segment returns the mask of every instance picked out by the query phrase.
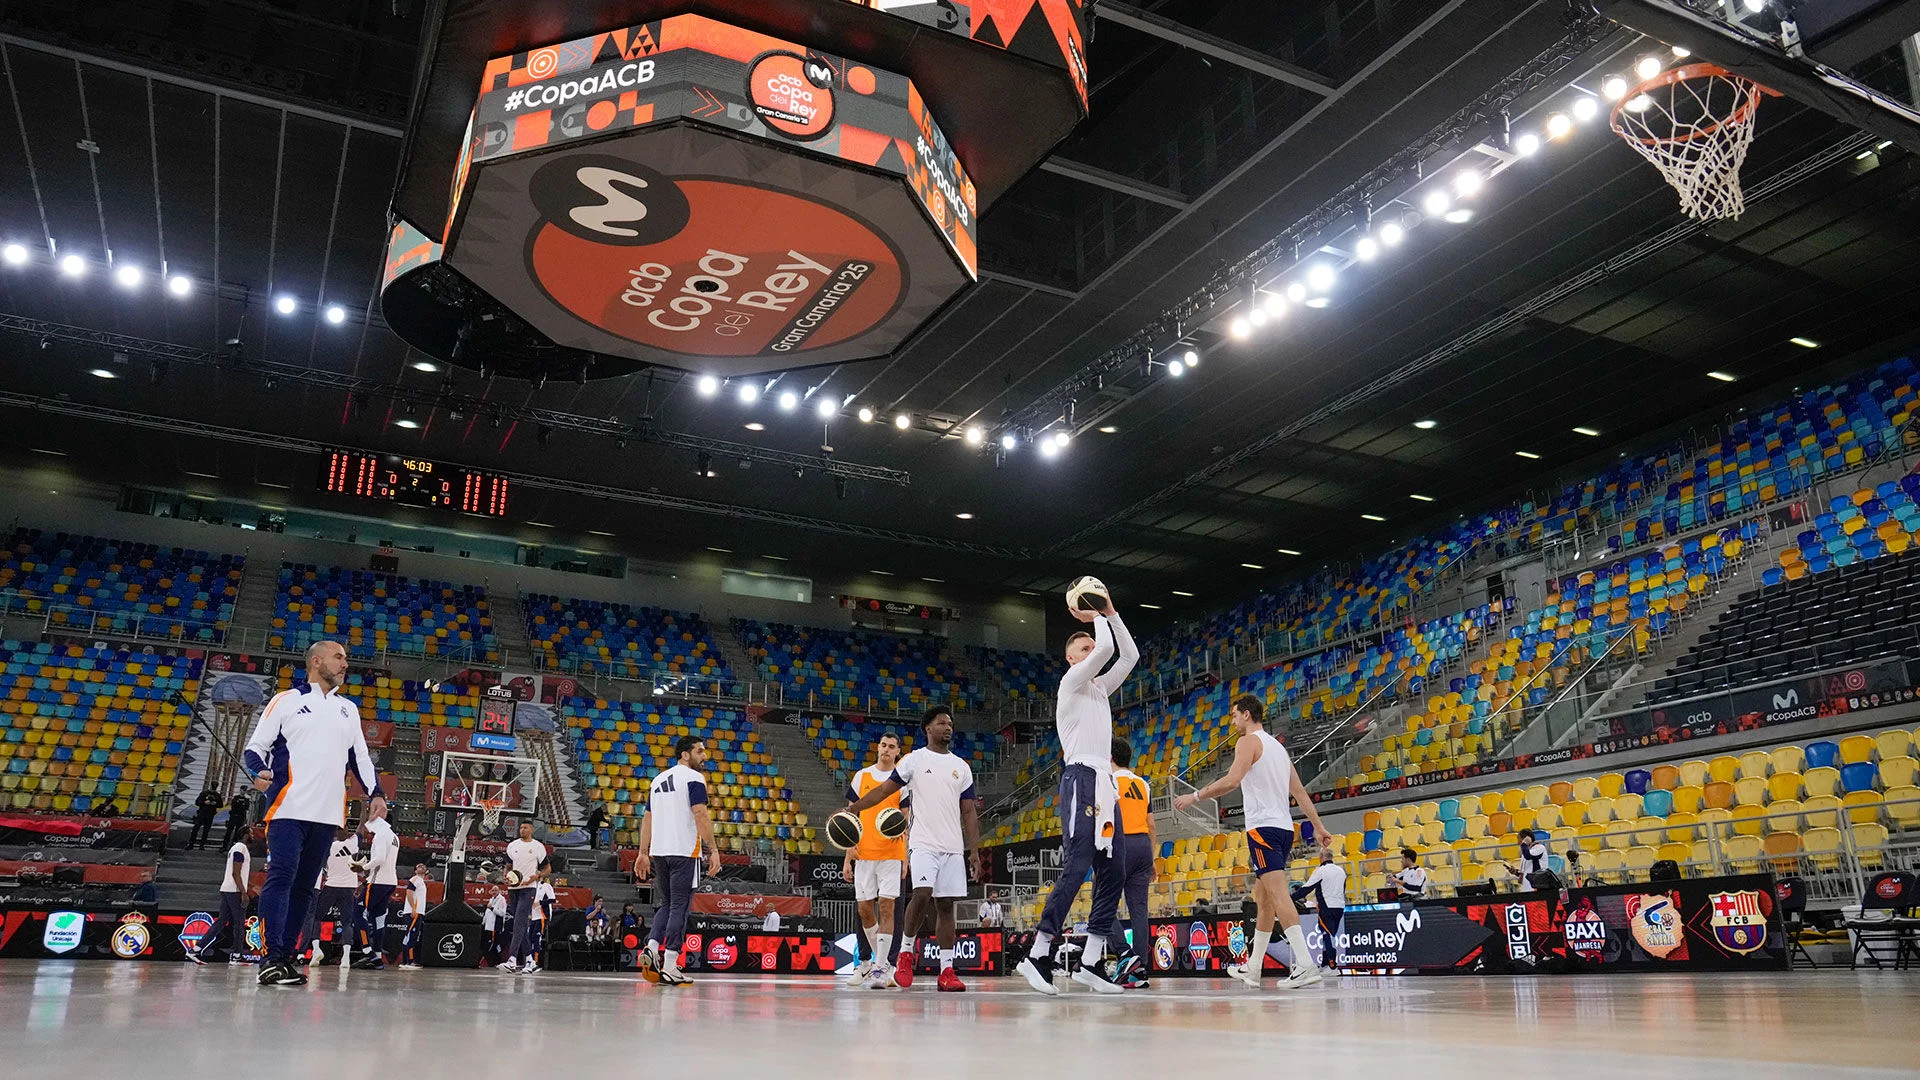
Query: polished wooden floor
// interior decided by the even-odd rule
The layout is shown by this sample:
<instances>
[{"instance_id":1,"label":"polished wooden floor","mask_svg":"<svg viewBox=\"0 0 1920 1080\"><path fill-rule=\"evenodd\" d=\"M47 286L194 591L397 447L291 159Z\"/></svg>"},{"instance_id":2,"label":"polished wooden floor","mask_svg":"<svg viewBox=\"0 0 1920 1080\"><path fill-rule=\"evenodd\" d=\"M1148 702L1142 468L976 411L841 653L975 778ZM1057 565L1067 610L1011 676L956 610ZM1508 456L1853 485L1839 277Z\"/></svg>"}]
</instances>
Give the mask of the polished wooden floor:
<instances>
[{"instance_id":1,"label":"polished wooden floor","mask_svg":"<svg viewBox=\"0 0 1920 1080\"><path fill-rule=\"evenodd\" d=\"M1404 1080L1695 1077L1851 1077L1920 1075L1920 973L1799 972L1767 976L1647 976L1400 978L1350 977L1294 993L1182 981L1115 998L1073 990L1054 1000L1033 995L1019 980L973 980L968 994L837 990L818 979L708 978L680 991L651 987L630 976L325 970L307 988L259 988L249 968L93 961L0 961L0 1040L12 1076L214 1080L295 1077L449 1076L584 1080L618 1077L770 1077L831 1080L1195 1077Z\"/></svg>"}]
</instances>

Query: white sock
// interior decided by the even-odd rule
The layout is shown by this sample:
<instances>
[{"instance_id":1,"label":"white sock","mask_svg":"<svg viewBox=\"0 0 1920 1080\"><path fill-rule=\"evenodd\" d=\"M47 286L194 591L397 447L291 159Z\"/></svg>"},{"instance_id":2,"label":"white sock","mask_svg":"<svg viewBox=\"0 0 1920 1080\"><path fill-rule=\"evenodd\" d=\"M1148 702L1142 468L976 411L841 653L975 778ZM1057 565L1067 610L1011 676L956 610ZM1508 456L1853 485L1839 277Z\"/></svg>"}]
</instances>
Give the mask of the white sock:
<instances>
[{"instance_id":1,"label":"white sock","mask_svg":"<svg viewBox=\"0 0 1920 1080\"><path fill-rule=\"evenodd\" d=\"M954 960L954 950L951 948L943 948L939 950L940 971L944 972L952 969Z\"/></svg>"},{"instance_id":2,"label":"white sock","mask_svg":"<svg viewBox=\"0 0 1920 1080\"><path fill-rule=\"evenodd\" d=\"M884 963L885 955L884 951L878 944L879 926L876 924L863 927L863 935L872 951L872 963Z\"/></svg>"},{"instance_id":3,"label":"white sock","mask_svg":"<svg viewBox=\"0 0 1920 1080\"><path fill-rule=\"evenodd\" d=\"M1257 930L1254 935L1247 965L1256 974L1260 973L1271 942L1272 930Z\"/></svg>"},{"instance_id":4,"label":"white sock","mask_svg":"<svg viewBox=\"0 0 1920 1080\"><path fill-rule=\"evenodd\" d=\"M1285 936L1292 953L1292 959L1288 967L1306 968L1315 966L1302 926L1297 923L1285 929Z\"/></svg>"},{"instance_id":5,"label":"white sock","mask_svg":"<svg viewBox=\"0 0 1920 1080\"><path fill-rule=\"evenodd\" d=\"M680 950L667 950L663 958L663 967L665 971L675 974L680 974Z\"/></svg>"},{"instance_id":6,"label":"white sock","mask_svg":"<svg viewBox=\"0 0 1920 1080\"><path fill-rule=\"evenodd\" d=\"M1082 955L1081 959L1083 966L1090 964L1097 965L1105 956L1106 941L1105 937L1090 934L1086 940L1085 950Z\"/></svg>"},{"instance_id":7,"label":"white sock","mask_svg":"<svg viewBox=\"0 0 1920 1080\"><path fill-rule=\"evenodd\" d=\"M1043 931L1036 933L1032 947L1029 951L1029 955L1044 958L1051 958L1050 948L1053 936Z\"/></svg>"},{"instance_id":8,"label":"white sock","mask_svg":"<svg viewBox=\"0 0 1920 1080\"><path fill-rule=\"evenodd\" d=\"M912 935L905 935L901 937L900 955L903 957L914 956L917 960L917 954L915 951L915 937Z\"/></svg>"},{"instance_id":9,"label":"white sock","mask_svg":"<svg viewBox=\"0 0 1920 1080\"><path fill-rule=\"evenodd\" d=\"M874 961L876 966L885 967L888 963L888 958L891 948L893 934L887 933L877 933L873 939ZM903 952L905 950L903 942Z\"/></svg>"}]
</instances>

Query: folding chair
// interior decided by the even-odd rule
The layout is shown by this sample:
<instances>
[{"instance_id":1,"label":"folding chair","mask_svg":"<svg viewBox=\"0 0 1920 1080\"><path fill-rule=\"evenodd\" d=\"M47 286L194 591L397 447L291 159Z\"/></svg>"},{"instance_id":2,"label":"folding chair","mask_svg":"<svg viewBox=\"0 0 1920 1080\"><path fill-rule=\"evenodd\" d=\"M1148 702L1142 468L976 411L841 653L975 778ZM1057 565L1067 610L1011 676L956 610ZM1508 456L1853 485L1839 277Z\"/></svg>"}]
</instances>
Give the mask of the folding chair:
<instances>
[{"instance_id":1,"label":"folding chair","mask_svg":"<svg viewBox=\"0 0 1920 1080\"><path fill-rule=\"evenodd\" d=\"M1904 871L1882 872L1870 880L1861 901L1861 916L1846 921L1845 926L1853 935L1853 950L1850 956L1850 967L1856 968L1863 953L1877 968L1883 967L1884 949L1891 946L1893 966L1896 970L1908 967L1916 960L1920 960L1920 917L1916 917L1915 908L1920 905L1920 884L1912 873ZM1885 912L1878 917L1868 918L1869 912Z\"/></svg>"}]
</instances>

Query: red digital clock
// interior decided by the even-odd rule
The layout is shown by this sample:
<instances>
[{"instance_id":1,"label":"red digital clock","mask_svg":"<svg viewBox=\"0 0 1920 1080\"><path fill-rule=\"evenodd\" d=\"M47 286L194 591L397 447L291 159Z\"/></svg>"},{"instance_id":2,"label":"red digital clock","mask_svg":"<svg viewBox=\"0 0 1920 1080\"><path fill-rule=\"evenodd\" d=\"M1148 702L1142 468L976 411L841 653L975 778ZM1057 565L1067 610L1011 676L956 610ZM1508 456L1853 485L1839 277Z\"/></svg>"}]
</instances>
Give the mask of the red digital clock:
<instances>
[{"instance_id":1,"label":"red digital clock","mask_svg":"<svg viewBox=\"0 0 1920 1080\"><path fill-rule=\"evenodd\" d=\"M320 485L327 492L365 499L419 507L448 509L492 517L506 516L510 480L499 475L420 459L337 449L328 453L321 472Z\"/></svg>"}]
</instances>

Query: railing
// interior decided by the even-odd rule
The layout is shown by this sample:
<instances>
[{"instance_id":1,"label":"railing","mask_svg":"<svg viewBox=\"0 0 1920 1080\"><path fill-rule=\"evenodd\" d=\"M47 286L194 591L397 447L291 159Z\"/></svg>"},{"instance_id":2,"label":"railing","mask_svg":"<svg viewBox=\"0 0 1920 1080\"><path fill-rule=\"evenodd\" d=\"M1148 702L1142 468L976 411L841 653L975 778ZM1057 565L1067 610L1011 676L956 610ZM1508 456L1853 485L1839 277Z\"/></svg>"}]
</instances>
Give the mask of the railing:
<instances>
[{"instance_id":1,"label":"railing","mask_svg":"<svg viewBox=\"0 0 1920 1080\"><path fill-rule=\"evenodd\" d=\"M1857 903L1871 874L1909 866L1920 860L1920 799L1873 800L1855 804L1793 809L1748 816L1677 822L1646 818L1577 829L1562 826L1548 831L1555 870L1566 884L1624 884L1646 880L1651 863L1671 857L1687 878L1767 871L1806 880L1809 900L1822 908ZM1517 842L1481 837L1456 842L1452 847L1427 847L1419 859L1429 874L1429 896L1454 894L1461 885L1504 880L1515 890L1523 887L1499 868L1518 861ZM1149 908L1155 916L1186 914L1194 897L1207 896L1216 908L1249 898L1254 879L1250 870L1237 869L1204 876L1185 876L1154 882L1149 891ZM1392 848L1339 858L1350 882L1349 903L1370 902L1375 892L1389 886L1388 872L1400 864L1398 845ZM1037 911L1017 903L1009 907L1011 925L1030 930ZM1303 860L1288 869L1291 884L1303 883L1312 865ZM1567 864L1569 850L1581 853L1577 870ZM1185 894L1189 905L1177 908L1175 903Z\"/></svg>"}]
</instances>

